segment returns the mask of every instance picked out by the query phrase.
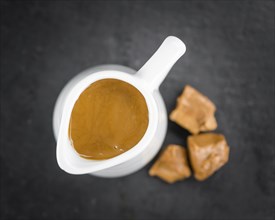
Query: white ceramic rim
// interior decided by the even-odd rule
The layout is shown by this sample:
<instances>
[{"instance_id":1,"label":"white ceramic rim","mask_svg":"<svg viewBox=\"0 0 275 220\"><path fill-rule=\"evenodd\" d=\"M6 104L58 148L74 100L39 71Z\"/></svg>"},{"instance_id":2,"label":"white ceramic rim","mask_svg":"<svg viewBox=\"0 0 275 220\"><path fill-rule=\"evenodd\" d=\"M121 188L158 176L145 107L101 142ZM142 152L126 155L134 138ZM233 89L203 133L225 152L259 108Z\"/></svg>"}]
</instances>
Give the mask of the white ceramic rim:
<instances>
[{"instance_id":1,"label":"white ceramic rim","mask_svg":"<svg viewBox=\"0 0 275 220\"><path fill-rule=\"evenodd\" d=\"M153 97L153 88L149 88L147 82L142 79L121 71L113 70L106 70L104 71L99 71L87 76L77 83L72 89L66 98L63 109L59 132L58 136L57 147L57 160L60 167L67 172L73 174L83 174L98 171L126 162L126 161L135 157L142 152L147 147L154 136L157 128L158 118L158 111L157 106ZM148 126L146 132L138 144L133 147L129 150L115 157L109 159L103 160L92 160L83 158L76 152L69 139L68 134L68 130L71 113L74 105L76 101L82 92L91 84L99 80L108 78L117 79L127 82L132 85L140 91L144 97L148 108L149 117L149 121ZM83 167L78 167L69 162L69 154L64 152L68 150L72 158L72 154L78 158L84 165ZM64 149L66 146L68 149Z\"/></svg>"}]
</instances>

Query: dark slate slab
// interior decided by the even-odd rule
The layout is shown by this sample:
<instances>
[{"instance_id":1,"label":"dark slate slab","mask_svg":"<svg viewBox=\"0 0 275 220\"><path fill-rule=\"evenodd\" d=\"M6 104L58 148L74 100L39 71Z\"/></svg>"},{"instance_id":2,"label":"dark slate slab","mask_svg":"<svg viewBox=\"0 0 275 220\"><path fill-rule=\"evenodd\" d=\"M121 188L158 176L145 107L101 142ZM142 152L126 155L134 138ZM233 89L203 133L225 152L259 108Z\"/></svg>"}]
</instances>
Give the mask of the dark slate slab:
<instances>
[{"instance_id":1,"label":"dark slate slab","mask_svg":"<svg viewBox=\"0 0 275 220\"><path fill-rule=\"evenodd\" d=\"M121 1L35 1L1 1L1 197L1 219L175 219L274 219L275 190L274 107L274 1L231 1L137 1L133 2ZM91 66L108 63L122 64L137 69L145 62L168 35L176 35L187 44L187 53L173 68L160 88L169 113L174 107L176 98L187 83L194 86L211 99L217 106L218 131L225 135L231 148L230 162L213 176L204 182L198 182L191 178L185 181L170 185L147 175L149 166L132 175L116 179L102 179L87 175L79 176L69 175L58 168L55 156L55 142L52 131L52 111L57 96L65 83L79 72ZM185 145L188 132L173 123L169 122L169 130L163 146L172 143Z\"/></svg>"}]
</instances>

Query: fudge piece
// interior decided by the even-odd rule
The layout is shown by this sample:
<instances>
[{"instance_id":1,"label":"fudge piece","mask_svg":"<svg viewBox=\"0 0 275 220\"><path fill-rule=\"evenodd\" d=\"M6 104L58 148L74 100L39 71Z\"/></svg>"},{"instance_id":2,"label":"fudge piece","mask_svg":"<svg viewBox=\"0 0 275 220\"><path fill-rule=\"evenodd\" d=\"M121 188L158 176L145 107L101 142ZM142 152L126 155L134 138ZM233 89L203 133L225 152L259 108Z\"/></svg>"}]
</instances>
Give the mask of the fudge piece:
<instances>
[{"instance_id":1,"label":"fudge piece","mask_svg":"<svg viewBox=\"0 0 275 220\"><path fill-rule=\"evenodd\" d=\"M188 137L188 148L190 161L193 169L195 178L200 181L204 180L210 176L216 171L222 167L223 165L227 163L229 156L229 148L226 141L224 136L220 134L206 133L207 134L194 135Z\"/></svg>"},{"instance_id":2,"label":"fudge piece","mask_svg":"<svg viewBox=\"0 0 275 220\"><path fill-rule=\"evenodd\" d=\"M209 131L217 129L217 123L214 114L216 110L215 106L207 97L203 95L191 86L187 85L182 93L178 98L176 107L170 115L170 119L189 131L193 134L197 134L201 131Z\"/></svg>"},{"instance_id":3,"label":"fudge piece","mask_svg":"<svg viewBox=\"0 0 275 220\"><path fill-rule=\"evenodd\" d=\"M177 181L182 180L189 177L191 173L187 160L187 155L186 150L184 147L177 145L168 145L168 146L164 151L159 158L150 169L149 174L151 176L157 176L163 180L169 183L173 183Z\"/></svg>"}]
</instances>

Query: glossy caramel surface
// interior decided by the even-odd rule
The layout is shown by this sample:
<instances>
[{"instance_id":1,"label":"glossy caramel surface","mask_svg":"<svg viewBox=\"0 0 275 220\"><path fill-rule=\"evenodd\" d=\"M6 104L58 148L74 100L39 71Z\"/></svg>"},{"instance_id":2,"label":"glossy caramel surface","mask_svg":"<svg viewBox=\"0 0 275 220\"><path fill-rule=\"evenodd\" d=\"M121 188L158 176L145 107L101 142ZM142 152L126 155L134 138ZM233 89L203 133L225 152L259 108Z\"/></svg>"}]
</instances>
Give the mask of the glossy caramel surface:
<instances>
[{"instance_id":1,"label":"glossy caramel surface","mask_svg":"<svg viewBox=\"0 0 275 220\"><path fill-rule=\"evenodd\" d=\"M72 145L81 157L98 160L112 158L130 149L138 143L146 132L148 125L148 109L143 95L133 86L123 81L115 79L103 79L92 84L82 92L75 104L72 111L69 128L69 135Z\"/></svg>"}]
</instances>

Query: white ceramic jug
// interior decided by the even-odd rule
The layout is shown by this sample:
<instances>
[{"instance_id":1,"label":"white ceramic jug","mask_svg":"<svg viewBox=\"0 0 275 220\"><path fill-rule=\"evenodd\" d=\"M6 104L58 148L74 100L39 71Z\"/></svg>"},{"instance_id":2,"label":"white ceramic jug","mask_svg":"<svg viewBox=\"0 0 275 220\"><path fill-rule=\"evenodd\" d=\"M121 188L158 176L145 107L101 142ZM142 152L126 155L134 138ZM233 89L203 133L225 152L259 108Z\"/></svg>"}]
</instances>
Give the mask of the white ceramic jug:
<instances>
[{"instance_id":1,"label":"white ceramic jug","mask_svg":"<svg viewBox=\"0 0 275 220\"><path fill-rule=\"evenodd\" d=\"M117 177L127 175L140 169L148 163L157 153L161 147L166 134L167 126L167 114L164 102L159 92L159 87L171 68L178 59L185 53L186 49L185 44L179 39L173 36L169 36L164 41L160 47L138 72L127 67L116 65L105 65L89 69L79 74L68 83L61 92L56 102L53 115L53 128L55 137L57 140L57 148L56 153L58 165L66 172L72 174L90 174L102 177ZM68 130L71 113L74 105L81 93L91 84L98 80L107 78L112 78L122 80L136 87L144 96L148 108L149 116L149 121L147 130L145 134L138 144L127 151L113 158L102 160L90 160L80 157L71 144L68 134Z\"/></svg>"}]
</instances>

